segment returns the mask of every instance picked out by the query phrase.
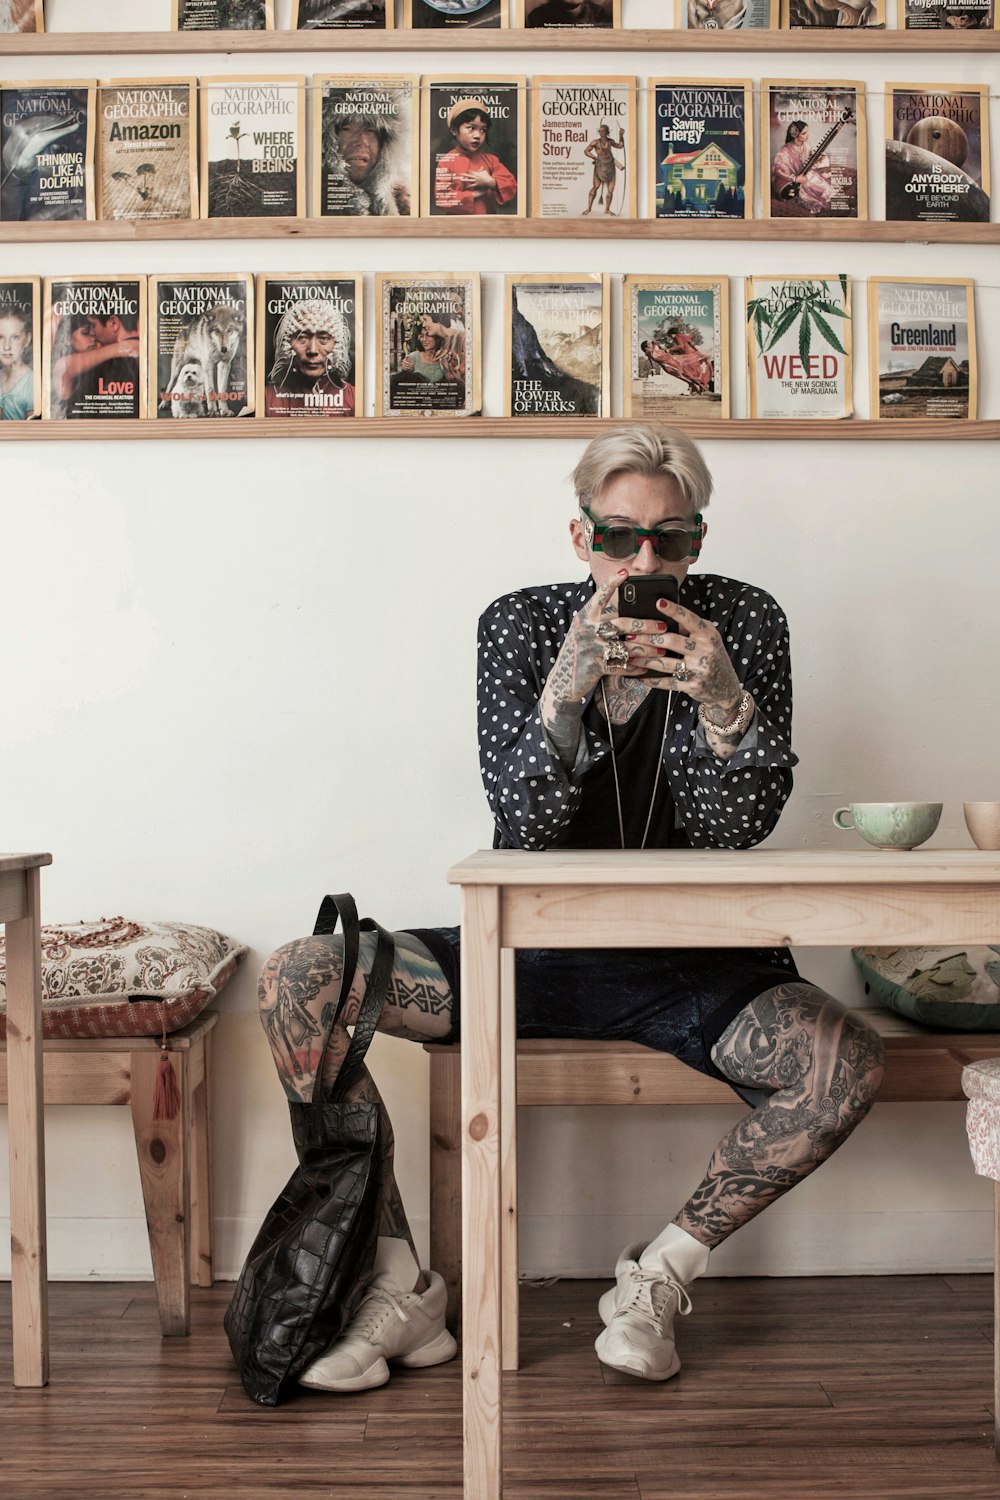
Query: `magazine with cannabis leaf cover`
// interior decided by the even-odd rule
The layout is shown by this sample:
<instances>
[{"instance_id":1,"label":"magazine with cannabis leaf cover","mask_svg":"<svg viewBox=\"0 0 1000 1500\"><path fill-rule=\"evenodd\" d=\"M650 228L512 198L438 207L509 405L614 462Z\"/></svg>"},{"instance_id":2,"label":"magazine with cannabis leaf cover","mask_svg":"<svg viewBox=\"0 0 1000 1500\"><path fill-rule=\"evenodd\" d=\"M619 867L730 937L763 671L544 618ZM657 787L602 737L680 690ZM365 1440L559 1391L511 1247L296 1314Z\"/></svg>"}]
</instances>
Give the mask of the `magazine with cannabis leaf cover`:
<instances>
[{"instance_id":1,"label":"magazine with cannabis leaf cover","mask_svg":"<svg viewBox=\"0 0 1000 1500\"><path fill-rule=\"evenodd\" d=\"M297 74L250 78L205 78L201 80L201 141L200 178L201 218L262 217L296 217L305 213L306 164L305 159L305 77Z\"/></svg>"},{"instance_id":2,"label":"magazine with cannabis leaf cover","mask_svg":"<svg viewBox=\"0 0 1000 1500\"><path fill-rule=\"evenodd\" d=\"M173 15L173 29L179 31L222 30L272 30L274 25L273 0L174 0Z\"/></svg>"},{"instance_id":3,"label":"magazine with cannabis leaf cover","mask_svg":"<svg viewBox=\"0 0 1000 1500\"><path fill-rule=\"evenodd\" d=\"M44 32L44 21L43 0L5 0L0 6L0 33L7 32L29 33Z\"/></svg>"},{"instance_id":4,"label":"magazine with cannabis leaf cover","mask_svg":"<svg viewBox=\"0 0 1000 1500\"><path fill-rule=\"evenodd\" d=\"M146 416L146 276L97 275L44 278L42 415L51 420L140 418Z\"/></svg>"},{"instance_id":5,"label":"magazine with cannabis leaf cover","mask_svg":"<svg viewBox=\"0 0 1000 1500\"><path fill-rule=\"evenodd\" d=\"M728 281L718 278L693 278L673 279L636 275L623 278L623 322L624 416L649 422L725 418L729 417Z\"/></svg>"},{"instance_id":6,"label":"magazine with cannabis leaf cover","mask_svg":"<svg viewBox=\"0 0 1000 1500\"><path fill-rule=\"evenodd\" d=\"M196 81L192 79L113 80L98 90L98 218L112 220L185 220L198 217L197 168Z\"/></svg>"},{"instance_id":7,"label":"magazine with cannabis leaf cover","mask_svg":"<svg viewBox=\"0 0 1000 1500\"><path fill-rule=\"evenodd\" d=\"M749 403L749 417L789 419L844 418L853 414L850 286L846 274L822 277L748 277L745 284Z\"/></svg>"},{"instance_id":8,"label":"magazine with cannabis leaf cover","mask_svg":"<svg viewBox=\"0 0 1000 1500\"><path fill-rule=\"evenodd\" d=\"M879 419L920 418L945 419L975 419L977 412L977 371L973 281L932 278L871 278L868 283L869 361L871 388L871 417Z\"/></svg>"},{"instance_id":9,"label":"magazine with cannabis leaf cover","mask_svg":"<svg viewBox=\"0 0 1000 1500\"><path fill-rule=\"evenodd\" d=\"M7 276L0 279L0 420L27 420L41 415L41 282L36 276Z\"/></svg>"}]
</instances>

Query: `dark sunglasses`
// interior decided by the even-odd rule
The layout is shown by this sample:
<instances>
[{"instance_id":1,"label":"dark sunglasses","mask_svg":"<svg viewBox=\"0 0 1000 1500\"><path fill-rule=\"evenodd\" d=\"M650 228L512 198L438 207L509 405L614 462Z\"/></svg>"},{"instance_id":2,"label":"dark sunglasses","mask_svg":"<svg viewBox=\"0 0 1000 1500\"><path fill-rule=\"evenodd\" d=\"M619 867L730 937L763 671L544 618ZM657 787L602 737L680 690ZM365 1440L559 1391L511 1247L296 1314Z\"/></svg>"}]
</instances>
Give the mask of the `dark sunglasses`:
<instances>
[{"instance_id":1,"label":"dark sunglasses","mask_svg":"<svg viewBox=\"0 0 1000 1500\"><path fill-rule=\"evenodd\" d=\"M581 503L581 510L584 517L584 533L588 544L594 552L601 552L613 560L625 560L636 556L645 540L650 539L659 558L666 561L676 562L689 558L696 558L700 552L702 541L702 518L700 512L694 516L695 529L672 527L649 531L638 527L616 524L606 524L593 517L587 507Z\"/></svg>"}]
</instances>

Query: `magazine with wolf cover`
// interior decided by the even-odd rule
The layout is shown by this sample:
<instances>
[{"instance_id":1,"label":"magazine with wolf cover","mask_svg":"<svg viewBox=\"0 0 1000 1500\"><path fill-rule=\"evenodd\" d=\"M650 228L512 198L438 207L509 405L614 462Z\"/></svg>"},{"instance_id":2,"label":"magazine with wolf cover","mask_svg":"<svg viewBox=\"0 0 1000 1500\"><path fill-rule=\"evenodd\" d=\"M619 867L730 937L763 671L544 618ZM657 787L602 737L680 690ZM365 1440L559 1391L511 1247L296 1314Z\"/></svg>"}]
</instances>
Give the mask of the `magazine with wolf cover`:
<instances>
[{"instance_id":1,"label":"magazine with wolf cover","mask_svg":"<svg viewBox=\"0 0 1000 1500\"><path fill-rule=\"evenodd\" d=\"M173 29L179 31L216 30L270 30L274 28L273 0L174 0L173 17Z\"/></svg>"},{"instance_id":2,"label":"magazine with wolf cover","mask_svg":"<svg viewBox=\"0 0 1000 1500\"><path fill-rule=\"evenodd\" d=\"M93 419L133 419L146 416L146 276L99 275L44 278L42 417L54 420Z\"/></svg>"},{"instance_id":3,"label":"magazine with wolf cover","mask_svg":"<svg viewBox=\"0 0 1000 1500\"><path fill-rule=\"evenodd\" d=\"M202 218L252 217L298 217L305 213L305 76L280 75L266 78L205 78L201 80L200 186Z\"/></svg>"},{"instance_id":4,"label":"magazine with wolf cover","mask_svg":"<svg viewBox=\"0 0 1000 1500\"><path fill-rule=\"evenodd\" d=\"M532 78L533 121L532 126L531 216L547 218L578 218L593 215L635 218L637 210L636 92L635 77L559 77Z\"/></svg>"},{"instance_id":5,"label":"magazine with wolf cover","mask_svg":"<svg viewBox=\"0 0 1000 1500\"><path fill-rule=\"evenodd\" d=\"M421 81L423 93L421 198L423 216L476 216L493 214L524 218L527 206L525 162L525 139L527 84L525 77L493 77L489 79L457 80L426 76Z\"/></svg>"},{"instance_id":6,"label":"magazine with wolf cover","mask_svg":"<svg viewBox=\"0 0 1000 1500\"><path fill-rule=\"evenodd\" d=\"M380 76L315 76L312 133L313 208L318 216L410 216L418 210L419 154L417 101L419 97L418 78L400 75Z\"/></svg>"},{"instance_id":7,"label":"magazine with wolf cover","mask_svg":"<svg viewBox=\"0 0 1000 1500\"><path fill-rule=\"evenodd\" d=\"M986 85L900 84L886 83L886 219L891 221L962 222L988 222L990 218L990 177L988 111L988 90Z\"/></svg>"},{"instance_id":8,"label":"magazine with wolf cover","mask_svg":"<svg viewBox=\"0 0 1000 1500\"><path fill-rule=\"evenodd\" d=\"M98 90L98 218L110 220L185 220L198 217L197 160L197 130L194 108L198 87L194 79L148 79L140 80L114 80Z\"/></svg>"},{"instance_id":9,"label":"magazine with wolf cover","mask_svg":"<svg viewBox=\"0 0 1000 1500\"><path fill-rule=\"evenodd\" d=\"M0 33L8 32L36 33L44 31L44 19L43 0L0 0Z\"/></svg>"},{"instance_id":10,"label":"magazine with wolf cover","mask_svg":"<svg viewBox=\"0 0 1000 1500\"><path fill-rule=\"evenodd\" d=\"M901 12L900 23L904 29L923 30L939 30L994 29L1000 22L1000 7L992 0L899 0Z\"/></svg>"},{"instance_id":11,"label":"magazine with wolf cover","mask_svg":"<svg viewBox=\"0 0 1000 1500\"><path fill-rule=\"evenodd\" d=\"M610 415L610 301L609 278L601 273L554 277L542 274L517 274L505 277L506 339L505 415L514 417L547 416L601 417Z\"/></svg>"},{"instance_id":12,"label":"magazine with wolf cover","mask_svg":"<svg viewBox=\"0 0 1000 1500\"><path fill-rule=\"evenodd\" d=\"M363 414L362 339L362 279L357 276L328 276L299 273L281 276L257 275L257 373L263 388L257 407L257 417L353 417Z\"/></svg>"},{"instance_id":13,"label":"magazine with wolf cover","mask_svg":"<svg viewBox=\"0 0 1000 1500\"><path fill-rule=\"evenodd\" d=\"M977 416L977 371L973 281L964 279L912 278L871 278L868 283L869 349L872 418L883 419L914 418L973 419Z\"/></svg>"},{"instance_id":14,"label":"magazine with wolf cover","mask_svg":"<svg viewBox=\"0 0 1000 1500\"><path fill-rule=\"evenodd\" d=\"M0 219L7 221L44 221L91 220L95 217L94 158L96 84L93 80L49 80L0 86Z\"/></svg>"},{"instance_id":15,"label":"magazine with wolf cover","mask_svg":"<svg viewBox=\"0 0 1000 1500\"><path fill-rule=\"evenodd\" d=\"M616 28L621 26L621 0L516 0L515 25L524 28Z\"/></svg>"},{"instance_id":16,"label":"magazine with wolf cover","mask_svg":"<svg viewBox=\"0 0 1000 1500\"><path fill-rule=\"evenodd\" d=\"M886 24L886 0L780 0L780 29L794 29L862 27L884 29Z\"/></svg>"},{"instance_id":17,"label":"magazine with wolf cover","mask_svg":"<svg viewBox=\"0 0 1000 1500\"><path fill-rule=\"evenodd\" d=\"M162 419L210 419L252 415L255 404L253 317L253 275L220 273L216 275L150 276L150 378L156 380L155 417Z\"/></svg>"},{"instance_id":18,"label":"magazine with wolf cover","mask_svg":"<svg viewBox=\"0 0 1000 1500\"><path fill-rule=\"evenodd\" d=\"M385 30L394 28L394 0L292 0L291 29L362 29Z\"/></svg>"},{"instance_id":19,"label":"magazine with wolf cover","mask_svg":"<svg viewBox=\"0 0 1000 1500\"><path fill-rule=\"evenodd\" d=\"M867 218L866 130L864 84L852 81L806 82L765 79L761 81L761 127L762 155L769 181L761 196L764 218L813 217L862 220Z\"/></svg>"},{"instance_id":20,"label":"magazine with wolf cover","mask_svg":"<svg viewBox=\"0 0 1000 1500\"><path fill-rule=\"evenodd\" d=\"M745 284L750 418L808 419L813 418L843 419L853 414L850 286L846 275L819 277L748 277Z\"/></svg>"},{"instance_id":21,"label":"magazine with wolf cover","mask_svg":"<svg viewBox=\"0 0 1000 1500\"><path fill-rule=\"evenodd\" d=\"M27 420L41 415L41 374L42 358L40 340L41 316L41 283L37 276L14 276L0 279L0 420Z\"/></svg>"},{"instance_id":22,"label":"magazine with wolf cover","mask_svg":"<svg viewBox=\"0 0 1000 1500\"><path fill-rule=\"evenodd\" d=\"M391 417L448 415L475 416L481 411L481 368L479 338L480 281L478 273L432 276L380 273L376 277L376 308L379 324L377 415Z\"/></svg>"},{"instance_id":23,"label":"magazine with wolf cover","mask_svg":"<svg viewBox=\"0 0 1000 1500\"><path fill-rule=\"evenodd\" d=\"M403 25L412 29L482 28L487 29L506 28L508 24L507 0L403 0Z\"/></svg>"},{"instance_id":24,"label":"magazine with wolf cover","mask_svg":"<svg viewBox=\"0 0 1000 1500\"><path fill-rule=\"evenodd\" d=\"M716 79L697 80L649 79L647 89L650 154L650 200L655 218L709 218L745 219L753 216L753 189L752 86L748 80Z\"/></svg>"},{"instance_id":25,"label":"magazine with wolf cover","mask_svg":"<svg viewBox=\"0 0 1000 1500\"><path fill-rule=\"evenodd\" d=\"M623 319L624 417L647 421L726 418L730 415L728 353L728 281L717 278L689 278L674 280L634 275L623 278Z\"/></svg>"}]
</instances>

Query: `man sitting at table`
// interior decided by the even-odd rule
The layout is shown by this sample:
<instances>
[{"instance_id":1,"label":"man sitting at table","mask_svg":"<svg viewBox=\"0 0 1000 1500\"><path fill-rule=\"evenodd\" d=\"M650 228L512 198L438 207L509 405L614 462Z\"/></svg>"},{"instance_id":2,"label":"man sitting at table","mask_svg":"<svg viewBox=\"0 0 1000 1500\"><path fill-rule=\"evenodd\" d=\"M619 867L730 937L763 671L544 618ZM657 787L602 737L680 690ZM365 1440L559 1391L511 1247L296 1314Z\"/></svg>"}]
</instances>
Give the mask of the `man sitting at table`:
<instances>
[{"instance_id":1,"label":"man sitting at table","mask_svg":"<svg viewBox=\"0 0 1000 1500\"><path fill-rule=\"evenodd\" d=\"M775 600L753 585L692 569L704 542L712 480L697 447L679 431L636 425L610 430L590 442L573 474L578 512L569 523L573 550L589 572L581 581L523 588L490 604L479 624L479 728L482 772L499 848L751 848L772 833L792 786L791 689L787 624ZM866 1022L799 975L788 950L663 948L518 952L517 1007L519 1036L638 1040L730 1085L753 1108L719 1143L702 1180L662 1232L621 1251L614 1286L601 1297L597 1356L607 1366L650 1380L666 1380L679 1371L673 1321L691 1310L690 1284L707 1270L711 1251L832 1155L869 1111L882 1079L881 1040ZM444 1328L445 1288L439 1275L419 1269L390 1163L376 1262L368 1295L349 1328L301 1378L305 1385L336 1391L362 1389L389 1380L388 1359L424 1366L452 1357L456 1346ZM325 1052L319 1050L322 1010L338 993L342 950L337 937L303 937L278 950L264 966L259 989L263 1016L285 1091L294 1100L309 1100L315 1079L328 1088L342 1061L375 946L366 934L349 1005ZM442 928L397 932L395 970L380 1029L421 1042L450 1040L458 1034L459 931ZM655 621L623 614L616 592L626 576L677 580L680 604L661 600ZM357 1088L367 1097L378 1097L367 1074Z\"/></svg>"}]
</instances>

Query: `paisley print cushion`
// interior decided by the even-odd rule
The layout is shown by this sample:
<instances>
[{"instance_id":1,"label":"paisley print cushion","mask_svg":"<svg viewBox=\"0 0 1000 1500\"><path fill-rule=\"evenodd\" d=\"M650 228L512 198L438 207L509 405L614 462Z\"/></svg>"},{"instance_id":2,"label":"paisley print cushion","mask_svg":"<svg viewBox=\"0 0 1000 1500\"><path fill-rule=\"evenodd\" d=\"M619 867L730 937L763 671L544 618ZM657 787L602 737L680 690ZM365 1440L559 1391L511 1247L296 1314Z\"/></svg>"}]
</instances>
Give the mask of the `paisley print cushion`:
<instances>
[{"instance_id":1,"label":"paisley print cushion","mask_svg":"<svg viewBox=\"0 0 1000 1500\"><path fill-rule=\"evenodd\" d=\"M938 1029L980 1031L1000 1030L1000 946L967 946L950 947L859 947L851 950L869 991L881 1002L910 1019Z\"/></svg>"}]
</instances>

